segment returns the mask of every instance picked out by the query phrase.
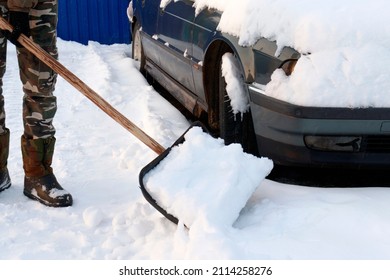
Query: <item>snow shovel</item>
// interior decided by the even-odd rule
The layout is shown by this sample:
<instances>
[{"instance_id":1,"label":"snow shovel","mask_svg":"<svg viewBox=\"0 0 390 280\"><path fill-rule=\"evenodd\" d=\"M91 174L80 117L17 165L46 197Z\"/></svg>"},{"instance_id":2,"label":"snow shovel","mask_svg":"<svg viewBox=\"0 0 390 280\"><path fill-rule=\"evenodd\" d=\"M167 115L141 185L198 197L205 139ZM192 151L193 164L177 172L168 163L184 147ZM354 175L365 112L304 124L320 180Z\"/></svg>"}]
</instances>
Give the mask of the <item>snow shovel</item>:
<instances>
[{"instance_id":1,"label":"snow shovel","mask_svg":"<svg viewBox=\"0 0 390 280\"><path fill-rule=\"evenodd\" d=\"M174 195L174 202L176 202L176 196L184 194L185 198L189 197L191 201L185 199L187 204L183 205L183 199L177 199L182 208L179 211L171 205L165 205L165 209L153 198L145 187L145 175L153 169L165 158L169 155L175 155L172 150L180 146L191 145L193 141L185 141L185 137L189 137L199 132L207 132L198 134L203 137L210 136L207 140L215 139L211 137L204 126L199 122L193 122L188 129L170 148L166 149L149 136L108 103L86 84L29 38L22 34L17 40L23 46L54 71L62 77L96 105L104 112L136 137L151 149L159 156L141 170L139 176L140 187L143 195L150 204L164 216L173 223L178 224L179 220L176 216L182 215L187 217L180 217L184 225L188 226L194 219L191 211L196 211L201 208L204 214L218 219L214 221L222 220L209 213L230 212L238 216L240 211L254 190L253 188L258 186L261 180L266 177L272 168L269 162L265 172L258 158L252 156L256 161L249 157L245 157L245 161L246 165L243 165L242 158L240 160L230 159L229 164L233 162L238 165L232 167L229 165L232 170L240 170L245 176L239 176L231 179L231 176L223 176L231 180L223 185L231 192L233 192L234 200L229 203L225 203L225 197L214 191L225 191L226 188L219 189L204 183L196 186L200 188L208 188L201 192L201 196L192 196L187 192L189 188L184 188L176 189ZM12 33L13 28L6 20L0 17L0 29L7 30ZM232 223L233 215L224 215L230 220L223 219L229 223ZM159 190L165 191L172 186L166 186L163 188L158 184ZM197 149L192 147L188 150L194 150L196 155L202 154ZM237 150L239 157L243 149L235 149L237 146L233 147L225 146ZM244 184L236 184L232 187L229 182L244 182ZM184 179L174 172L175 179ZM217 203L208 203L218 196ZM203 198L205 194L212 196L209 200ZM238 186L245 187L245 192L236 188ZM188 220L188 215L185 214L189 214L191 220L188 224L183 220ZM177 170L173 168L165 171L169 173ZM196 178L185 178L190 181L196 181ZM249 168L253 169L249 174L245 171ZM225 178L218 178L218 184ZM225 147L219 140L218 145ZM188 211L183 215L183 208ZM203 161L203 158L197 161L199 162ZM189 168L192 169L192 161ZM198 188L192 189L196 192ZM186 155L179 152L179 155ZM166 204L166 201L159 203ZM188 207L189 203L193 207ZM202 204L202 208L197 206ZM187 133L191 130L192 133ZM218 160L221 158L217 156Z\"/></svg>"},{"instance_id":2,"label":"snow shovel","mask_svg":"<svg viewBox=\"0 0 390 280\"><path fill-rule=\"evenodd\" d=\"M166 149L143 131L113 107L92 89L74 74L29 38L23 34L21 34L18 39L19 43L68 82L97 106L109 116L131 133L152 150L159 155L158 157L143 169L140 173L140 187L143 194L147 201L167 218L172 222L177 223L178 219L168 213L161 207L160 207L148 192L144 186L142 178L168 154L171 148ZM0 29L12 32L14 28L10 23L0 16ZM201 126L204 131L207 131L200 122L193 122L189 129L195 126ZM176 145L184 141L184 133L172 146Z\"/></svg>"}]
</instances>

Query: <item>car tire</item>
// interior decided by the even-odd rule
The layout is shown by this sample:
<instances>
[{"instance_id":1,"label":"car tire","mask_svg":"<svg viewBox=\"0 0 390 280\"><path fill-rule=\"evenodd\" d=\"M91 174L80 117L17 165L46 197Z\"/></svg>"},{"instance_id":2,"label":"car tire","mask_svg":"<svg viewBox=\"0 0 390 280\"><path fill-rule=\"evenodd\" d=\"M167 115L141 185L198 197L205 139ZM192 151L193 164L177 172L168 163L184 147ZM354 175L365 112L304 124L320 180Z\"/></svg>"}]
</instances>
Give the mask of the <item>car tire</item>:
<instances>
[{"instance_id":1,"label":"car tire","mask_svg":"<svg viewBox=\"0 0 390 280\"><path fill-rule=\"evenodd\" d=\"M222 55L218 62L219 68L218 83L219 105L219 136L223 139L226 145L234 143L238 143L242 146L244 151L258 156L258 152L255 134L254 132L252 116L250 111L246 112L242 114L234 114L232 108L231 101L226 90L226 83L225 79L222 75Z\"/></svg>"},{"instance_id":2,"label":"car tire","mask_svg":"<svg viewBox=\"0 0 390 280\"><path fill-rule=\"evenodd\" d=\"M141 30L141 25L137 22L136 22L133 29L132 36L132 57L138 64L137 69L143 74L145 74L146 70L145 72L146 57L145 57L142 45L140 30Z\"/></svg>"}]
</instances>

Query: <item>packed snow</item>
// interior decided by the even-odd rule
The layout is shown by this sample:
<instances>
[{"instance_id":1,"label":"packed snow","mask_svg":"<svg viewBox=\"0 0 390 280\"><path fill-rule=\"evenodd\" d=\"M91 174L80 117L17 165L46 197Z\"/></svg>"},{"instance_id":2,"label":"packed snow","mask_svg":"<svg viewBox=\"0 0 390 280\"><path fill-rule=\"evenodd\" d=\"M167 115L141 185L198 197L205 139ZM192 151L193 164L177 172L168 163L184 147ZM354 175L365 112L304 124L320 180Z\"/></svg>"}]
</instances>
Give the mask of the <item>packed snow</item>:
<instances>
[{"instance_id":1,"label":"packed snow","mask_svg":"<svg viewBox=\"0 0 390 280\"><path fill-rule=\"evenodd\" d=\"M243 152L241 145L235 144L225 146L222 139L216 139L203 131L201 127L193 126L185 135L183 143L173 147L169 153L146 177L144 181L147 190L160 206L164 206L165 210L179 219L181 223L192 229L196 227L204 228L204 221L218 227L231 227L238 217L241 210L256 189L273 168L273 162L266 158L259 158Z\"/></svg>"},{"instance_id":2,"label":"packed snow","mask_svg":"<svg viewBox=\"0 0 390 280\"><path fill-rule=\"evenodd\" d=\"M245 178L254 182L250 190L222 191L222 199L236 207L230 211L212 209L213 220L207 216L207 208L188 229L183 221L176 225L167 220L145 200L139 188L138 176L141 169L155 158L156 154L105 114L60 77L58 81L56 92L59 107L54 123L57 130L57 144L53 162L53 167L58 180L74 196L74 206L65 209L48 208L23 196L23 173L19 139L23 130L21 117L22 95L17 66L15 49L10 45L4 87L7 115L7 124L11 131L9 169L13 186L0 194L0 259L67 259L71 260L162 259L305 259L390 259L390 192L388 188L377 187L363 188L320 188L280 183L264 178L267 168L256 178ZM242 45L251 44L260 36L276 39L279 47L291 46L305 54L297 65L293 75L286 77L277 71L267 89L269 94L276 94L282 98L287 90L291 96L302 90L302 100L295 99L290 101L304 104L311 101L310 90L318 90L313 104L331 106L386 106L389 99L383 98L389 84L385 68L388 64L389 26L383 23L389 5L384 1L369 2L365 1L322 2L305 0L290 1L242 0L238 10L235 1L219 0L198 1L195 2L199 11L206 6L218 7L225 12L220 27L238 36ZM136 68L136 64L131 58L131 45L105 45L91 42L86 46L73 42L59 41L60 61L116 108L163 146L170 147L190 125L189 121L150 86ZM218 178L228 179L225 168L217 169L212 166L214 173L208 178L201 177L207 184ZM186 179L199 177L201 167L194 162L184 174ZM167 185L180 186L182 176L163 177ZM209 141L201 138L199 145L206 150L220 140ZM212 206L215 198L205 196L202 204ZM253 176L252 168L257 168L249 164L247 172ZM302 79L311 70L310 79ZM215 188L225 180L214 182ZM235 23L244 18L241 26ZM352 27L356 32L346 32ZM244 193L248 197L236 197Z\"/></svg>"},{"instance_id":3,"label":"packed snow","mask_svg":"<svg viewBox=\"0 0 390 280\"><path fill-rule=\"evenodd\" d=\"M241 73L240 72L238 62L234 55L230 53L225 53L222 58L222 76L224 77L226 84L226 91L229 97L231 106L232 108L233 114L242 114L249 111L249 97L245 88L244 87L244 81Z\"/></svg>"}]
</instances>

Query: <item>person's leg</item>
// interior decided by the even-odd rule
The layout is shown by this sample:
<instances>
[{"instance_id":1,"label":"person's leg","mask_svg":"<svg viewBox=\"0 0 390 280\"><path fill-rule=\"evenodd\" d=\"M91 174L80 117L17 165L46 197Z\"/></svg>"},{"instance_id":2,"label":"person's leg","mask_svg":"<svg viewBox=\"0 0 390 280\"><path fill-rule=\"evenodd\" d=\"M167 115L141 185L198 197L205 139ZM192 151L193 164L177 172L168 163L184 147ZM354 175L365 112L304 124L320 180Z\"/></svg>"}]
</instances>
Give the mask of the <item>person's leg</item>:
<instances>
[{"instance_id":1,"label":"person's leg","mask_svg":"<svg viewBox=\"0 0 390 280\"><path fill-rule=\"evenodd\" d=\"M37 200L46 205L56 207L72 206L72 196L61 187L53 173L52 167L51 167L55 144L55 129L53 125L53 121L57 108L56 98L53 94L57 78L57 74L28 51L24 48L18 48L18 56L20 75L23 85L24 96L23 101L23 113L24 133L21 140L22 153L23 157L23 165L25 173L24 194L30 198ZM56 42L57 14L57 0L40 0L36 7L30 11L29 17L31 33L31 37L35 43L39 44L43 49L56 58L58 57Z\"/></svg>"},{"instance_id":2,"label":"person's leg","mask_svg":"<svg viewBox=\"0 0 390 280\"><path fill-rule=\"evenodd\" d=\"M9 151L9 131L6 127L5 120L6 115L5 114L4 102L3 89L3 77L5 73L6 69L7 40L0 30L0 192L10 187L11 183L7 167L7 163ZM0 1L0 16L7 18L8 12L6 6L6 2Z\"/></svg>"}]
</instances>

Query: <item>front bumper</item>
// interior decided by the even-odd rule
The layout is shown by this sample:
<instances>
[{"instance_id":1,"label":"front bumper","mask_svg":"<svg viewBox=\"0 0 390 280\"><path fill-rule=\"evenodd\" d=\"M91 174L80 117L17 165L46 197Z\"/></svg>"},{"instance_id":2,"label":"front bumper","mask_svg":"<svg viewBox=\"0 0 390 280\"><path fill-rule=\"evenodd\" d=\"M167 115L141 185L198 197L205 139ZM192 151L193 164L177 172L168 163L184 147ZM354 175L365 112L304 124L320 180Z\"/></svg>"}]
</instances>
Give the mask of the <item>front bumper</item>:
<instances>
[{"instance_id":1,"label":"front bumper","mask_svg":"<svg viewBox=\"0 0 390 280\"><path fill-rule=\"evenodd\" d=\"M374 167L390 168L390 108L370 108L360 109L305 107L295 105L266 96L261 89L250 85L249 90L252 116L260 155L268 157L278 164L294 166L348 167L355 168ZM354 151L327 151L309 148L305 141L305 136L334 136L347 137L351 136L360 138L359 149Z\"/></svg>"}]
</instances>

